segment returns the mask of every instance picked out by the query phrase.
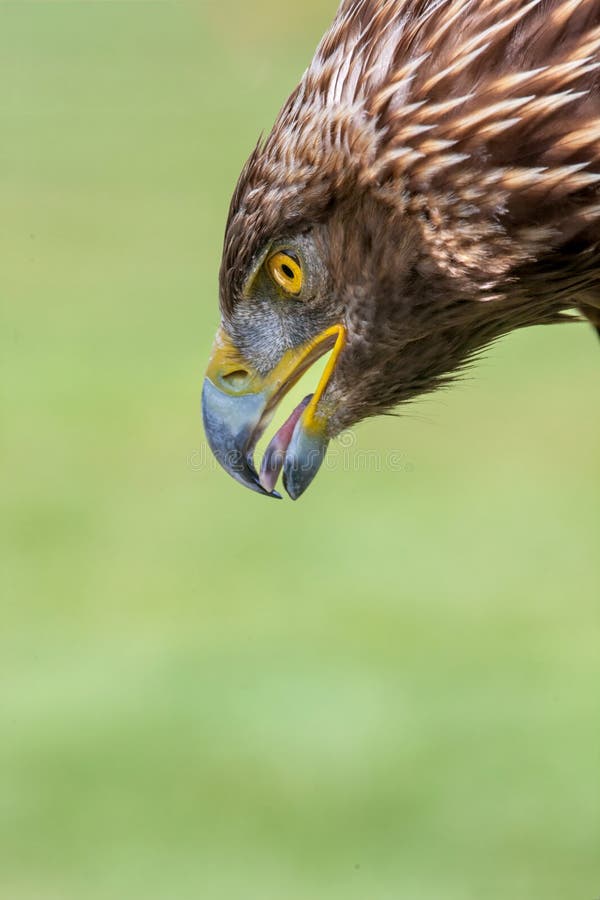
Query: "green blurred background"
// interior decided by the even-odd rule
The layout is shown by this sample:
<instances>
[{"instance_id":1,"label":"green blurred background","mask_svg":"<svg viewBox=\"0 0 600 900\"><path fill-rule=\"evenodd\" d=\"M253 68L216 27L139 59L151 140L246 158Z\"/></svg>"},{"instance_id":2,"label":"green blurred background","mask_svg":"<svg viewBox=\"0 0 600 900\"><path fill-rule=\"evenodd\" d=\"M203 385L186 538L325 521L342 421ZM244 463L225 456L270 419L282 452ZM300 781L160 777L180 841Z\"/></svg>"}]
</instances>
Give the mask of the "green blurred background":
<instances>
[{"instance_id":1,"label":"green blurred background","mask_svg":"<svg viewBox=\"0 0 600 900\"><path fill-rule=\"evenodd\" d=\"M594 899L600 894L600 514L599 345L586 325L536 330L506 338L459 387L409 408L403 417L367 422L333 448L332 463L298 504L268 502L234 484L208 460L200 426L199 386L218 318L216 280L227 204L242 162L299 77L334 10L335 0L282 5L277 0L201 2L0 2L0 193L2 197L0 291L0 455L2 474L0 533L0 897L4 900L253 900L393 900Z\"/></svg>"}]
</instances>

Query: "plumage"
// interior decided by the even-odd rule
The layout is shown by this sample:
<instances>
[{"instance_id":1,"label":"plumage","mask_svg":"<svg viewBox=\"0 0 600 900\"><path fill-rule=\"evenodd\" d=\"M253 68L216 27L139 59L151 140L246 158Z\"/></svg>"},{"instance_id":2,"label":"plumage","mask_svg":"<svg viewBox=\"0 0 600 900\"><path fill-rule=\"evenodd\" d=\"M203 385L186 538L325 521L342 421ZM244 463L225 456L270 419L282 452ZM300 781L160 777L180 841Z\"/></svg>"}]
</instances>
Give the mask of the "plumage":
<instances>
[{"instance_id":1,"label":"plumage","mask_svg":"<svg viewBox=\"0 0 600 900\"><path fill-rule=\"evenodd\" d=\"M560 321L573 306L600 327L600 0L344 0L301 82L283 108L269 136L256 147L242 173L231 204L220 279L222 327L250 369L265 377L283 354L337 322L343 323L347 340L319 402L329 437L358 421L446 383L480 348L513 328ZM293 246L298 239L310 242L310 253L323 277L318 295L291 301L252 287L257 268L275 243Z\"/></svg>"}]
</instances>

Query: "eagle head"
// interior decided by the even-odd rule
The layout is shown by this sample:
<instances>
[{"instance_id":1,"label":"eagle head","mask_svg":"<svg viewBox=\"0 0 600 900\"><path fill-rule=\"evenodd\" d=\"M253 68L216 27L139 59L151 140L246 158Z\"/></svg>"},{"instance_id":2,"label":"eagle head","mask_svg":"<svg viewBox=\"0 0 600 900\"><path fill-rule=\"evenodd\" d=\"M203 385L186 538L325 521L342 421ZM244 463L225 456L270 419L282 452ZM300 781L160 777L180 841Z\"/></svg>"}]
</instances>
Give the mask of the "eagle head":
<instances>
[{"instance_id":1,"label":"eagle head","mask_svg":"<svg viewBox=\"0 0 600 900\"><path fill-rule=\"evenodd\" d=\"M593 196L599 176L590 170L591 147L600 147L599 123L592 119L597 50L600 45L597 4L577 0L549 3L476 0L344 0L308 71L283 108L270 135L256 147L240 177L229 211L220 279L221 322L203 387L204 428L215 457L232 476L257 492L273 496L281 470L286 490L294 500L304 492L322 463L329 440L345 428L446 383L479 350L504 332L532 323L557 321L572 302L575 282L581 296L592 289L595 269L585 257L600 209ZM282 397L317 359L331 353L315 392L300 403L270 443L258 472L252 454ZM572 29L561 28L567 6Z\"/></svg>"}]
</instances>

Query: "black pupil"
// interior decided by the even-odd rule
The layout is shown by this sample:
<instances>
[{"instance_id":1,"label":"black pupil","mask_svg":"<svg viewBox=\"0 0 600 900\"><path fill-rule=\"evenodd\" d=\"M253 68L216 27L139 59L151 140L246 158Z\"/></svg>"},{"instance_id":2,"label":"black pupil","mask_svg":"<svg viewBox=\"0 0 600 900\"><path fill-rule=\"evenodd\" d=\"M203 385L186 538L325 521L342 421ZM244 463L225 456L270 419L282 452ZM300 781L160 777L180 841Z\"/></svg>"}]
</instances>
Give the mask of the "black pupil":
<instances>
[{"instance_id":1,"label":"black pupil","mask_svg":"<svg viewBox=\"0 0 600 900\"><path fill-rule=\"evenodd\" d=\"M288 279L293 280L295 276L293 271L289 265L285 264L283 264L281 268L283 273Z\"/></svg>"}]
</instances>

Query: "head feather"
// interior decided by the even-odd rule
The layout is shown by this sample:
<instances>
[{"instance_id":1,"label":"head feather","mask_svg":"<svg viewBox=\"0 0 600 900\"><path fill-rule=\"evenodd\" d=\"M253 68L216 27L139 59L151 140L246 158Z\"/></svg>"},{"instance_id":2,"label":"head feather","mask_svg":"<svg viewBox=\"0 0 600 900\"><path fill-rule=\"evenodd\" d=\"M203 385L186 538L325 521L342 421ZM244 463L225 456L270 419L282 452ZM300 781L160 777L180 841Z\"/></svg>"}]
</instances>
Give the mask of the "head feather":
<instances>
[{"instance_id":1,"label":"head feather","mask_svg":"<svg viewBox=\"0 0 600 900\"><path fill-rule=\"evenodd\" d=\"M255 150L243 172L231 206L221 278L221 294L225 312L240 294L243 275L266 240L321 220L339 199L359 191L401 211L412 211L436 265L457 280L469 297L489 297L518 267L535 260L547 248L550 233L554 248L600 222L597 197L600 168L600 0L411 0L345 0L301 82L280 113L271 134Z\"/></svg>"}]
</instances>

